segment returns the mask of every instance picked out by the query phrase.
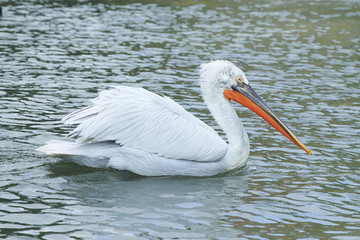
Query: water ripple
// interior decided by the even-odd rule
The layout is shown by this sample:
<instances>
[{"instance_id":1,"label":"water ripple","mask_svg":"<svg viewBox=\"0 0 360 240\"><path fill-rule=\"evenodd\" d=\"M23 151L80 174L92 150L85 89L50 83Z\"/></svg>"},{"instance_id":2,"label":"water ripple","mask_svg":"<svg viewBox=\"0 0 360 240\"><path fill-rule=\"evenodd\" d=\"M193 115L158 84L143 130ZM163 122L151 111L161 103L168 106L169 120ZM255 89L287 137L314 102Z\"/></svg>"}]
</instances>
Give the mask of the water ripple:
<instances>
[{"instance_id":1,"label":"water ripple","mask_svg":"<svg viewBox=\"0 0 360 240\"><path fill-rule=\"evenodd\" d=\"M0 19L0 129L0 238L7 239L29 238L48 239L212 239L356 239L360 232L359 200L360 140L359 34L360 6L356 0L338 1L320 0L315 2L211 1L121 1L47 1L29 0L1 3L3 15ZM231 60L243 69L256 90L314 153L309 157L266 125L262 120L240 106L235 106L250 136L251 152L248 166L235 172L211 178L144 178L125 172L115 172L88 168L60 162L33 151L47 140L63 136L70 130L59 122L69 112L87 105L90 98L96 97L98 91L119 84L143 87L160 94L171 97L208 124L219 130L202 100L197 81L199 63L219 58Z\"/></svg>"}]
</instances>

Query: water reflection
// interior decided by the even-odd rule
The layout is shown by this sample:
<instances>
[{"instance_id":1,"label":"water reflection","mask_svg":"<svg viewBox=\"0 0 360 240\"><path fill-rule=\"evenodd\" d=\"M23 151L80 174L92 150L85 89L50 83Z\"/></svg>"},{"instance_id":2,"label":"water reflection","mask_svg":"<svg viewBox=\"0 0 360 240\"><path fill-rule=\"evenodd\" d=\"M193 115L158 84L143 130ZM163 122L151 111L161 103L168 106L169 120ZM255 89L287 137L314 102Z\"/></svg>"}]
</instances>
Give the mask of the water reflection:
<instances>
[{"instance_id":1,"label":"water reflection","mask_svg":"<svg viewBox=\"0 0 360 240\"><path fill-rule=\"evenodd\" d=\"M358 122L360 115L359 92L359 35L360 7L357 1L273 2L253 1L81 1L29 1L11 1L3 4L3 15L0 19L0 111L1 115L0 152L0 206L1 238L25 238L52 239L64 236L83 239L105 238L110 239L169 239L252 238L275 239L289 238L350 239L359 236L359 170L360 128ZM197 82L197 68L199 64L212 59L222 58L230 60L244 69L254 88L279 115L313 151L313 156L307 156L268 127L261 119L239 106L237 108L250 136L252 151L248 166L240 171L212 178L144 178L127 173L98 170L59 162L34 152L36 148L51 138L64 136L69 130L58 121L66 114L87 104L86 100L96 96L97 91L119 84L144 87L154 92L170 96L209 125L216 126L201 99Z\"/></svg>"}]
</instances>

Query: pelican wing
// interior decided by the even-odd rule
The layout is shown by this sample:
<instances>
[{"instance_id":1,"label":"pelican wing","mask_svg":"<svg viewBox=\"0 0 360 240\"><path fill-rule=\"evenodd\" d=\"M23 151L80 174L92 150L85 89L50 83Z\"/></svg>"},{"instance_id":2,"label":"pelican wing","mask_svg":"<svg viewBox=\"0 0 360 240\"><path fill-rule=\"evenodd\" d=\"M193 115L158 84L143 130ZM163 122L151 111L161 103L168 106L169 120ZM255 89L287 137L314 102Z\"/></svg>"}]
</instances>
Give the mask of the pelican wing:
<instances>
[{"instance_id":1,"label":"pelican wing","mask_svg":"<svg viewBox=\"0 0 360 240\"><path fill-rule=\"evenodd\" d=\"M124 86L119 86L108 90L100 92L99 97L91 101L94 105L74 112L65 117L63 120L65 124L74 124L79 125L69 134L77 136L80 141L105 141L112 140L119 144L148 152L155 153L168 158L201 161L216 161L223 157L227 151L227 145L214 130L188 112L174 101L167 97L162 97L141 88L136 88Z\"/></svg>"}]
</instances>

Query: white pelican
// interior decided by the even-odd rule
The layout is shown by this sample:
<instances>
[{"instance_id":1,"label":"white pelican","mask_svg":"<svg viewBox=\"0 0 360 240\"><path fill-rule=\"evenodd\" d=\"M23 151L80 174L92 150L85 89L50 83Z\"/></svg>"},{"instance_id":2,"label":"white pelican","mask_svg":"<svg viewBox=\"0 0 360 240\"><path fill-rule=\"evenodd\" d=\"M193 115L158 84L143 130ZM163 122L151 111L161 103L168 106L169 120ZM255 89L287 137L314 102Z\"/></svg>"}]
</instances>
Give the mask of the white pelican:
<instances>
[{"instance_id":1,"label":"white pelican","mask_svg":"<svg viewBox=\"0 0 360 240\"><path fill-rule=\"evenodd\" d=\"M93 167L126 170L145 176L177 175L200 176L209 176L214 175L242 167L246 164L250 149L248 136L230 101L235 101L251 109L298 146L311 155L310 149L306 148L300 141L252 89L244 73L229 61L219 60L200 65L200 85L203 98L213 116L228 138L228 144L211 128L188 112L170 98L157 95L144 89L125 86L118 86L106 91L102 91L96 99L92 100L92 106L76 111L63 118L64 124L78 125L69 135L78 137L76 142L52 140L38 150L44 152L49 155L62 157L66 160Z\"/></svg>"}]
</instances>

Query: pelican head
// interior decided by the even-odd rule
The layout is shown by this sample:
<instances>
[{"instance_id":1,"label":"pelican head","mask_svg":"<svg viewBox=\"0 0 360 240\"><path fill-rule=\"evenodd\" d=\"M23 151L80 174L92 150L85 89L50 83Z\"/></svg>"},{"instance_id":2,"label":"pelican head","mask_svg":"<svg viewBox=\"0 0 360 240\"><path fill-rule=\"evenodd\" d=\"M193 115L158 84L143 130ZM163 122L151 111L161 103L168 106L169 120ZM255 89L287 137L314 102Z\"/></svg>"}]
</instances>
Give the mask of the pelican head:
<instances>
[{"instance_id":1,"label":"pelican head","mask_svg":"<svg viewBox=\"0 0 360 240\"><path fill-rule=\"evenodd\" d=\"M264 101L252 88L244 72L229 61L222 60L218 60L200 65L200 84L204 100L209 105L216 104L217 101L224 100L230 101L232 100L237 102L250 109L261 117L286 137L309 154L311 154L311 150L303 145L300 141L269 107Z\"/></svg>"},{"instance_id":2,"label":"pelican head","mask_svg":"<svg viewBox=\"0 0 360 240\"><path fill-rule=\"evenodd\" d=\"M243 83L250 84L246 77L245 73L240 69L229 61L221 60L215 60L217 61L212 61L208 63L205 63L200 66L200 83L204 98L206 98L205 101L211 101L210 96L218 100L220 96L227 89L232 89L232 85L233 86L237 84L236 79L241 79L245 82Z\"/></svg>"}]
</instances>

